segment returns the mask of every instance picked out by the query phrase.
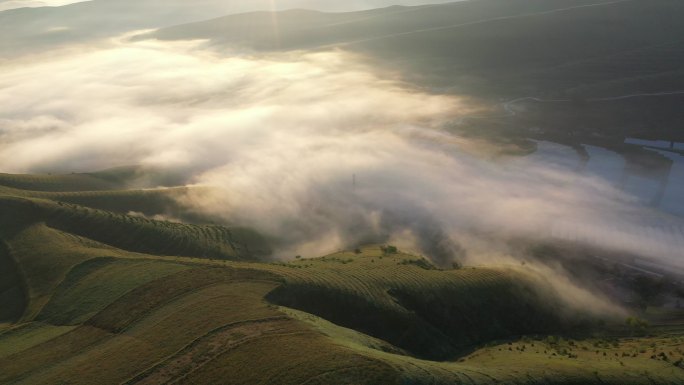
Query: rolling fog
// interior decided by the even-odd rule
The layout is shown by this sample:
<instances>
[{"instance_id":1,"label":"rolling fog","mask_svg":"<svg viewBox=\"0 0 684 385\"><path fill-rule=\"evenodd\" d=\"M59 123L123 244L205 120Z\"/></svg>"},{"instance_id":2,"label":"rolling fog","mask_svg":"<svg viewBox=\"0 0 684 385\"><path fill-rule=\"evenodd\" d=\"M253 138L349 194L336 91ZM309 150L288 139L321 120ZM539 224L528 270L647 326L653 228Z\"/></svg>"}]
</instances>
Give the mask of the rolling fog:
<instances>
[{"instance_id":1,"label":"rolling fog","mask_svg":"<svg viewBox=\"0 0 684 385\"><path fill-rule=\"evenodd\" d=\"M85 50L66 50L45 55L38 60L13 59L0 64L0 164L4 173L84 172L135 163L184 171L190 185L211 186L180 198L182 203L197 211L220 216L227 223L253 227L277 239L279 257L316 256L361 243L389 241L447 263L456 258L469 263L480 263L506 256L505 238L545 239L567 238L568 226L592 233L591 243L608 248L640 253L676 264L680 248L659 233L622 231L615 223L638 225L643 218L678 227L681 222L644 206L635 195L623 192L599 173L578 173L571 167L544 158L544 146L535 156L494 161L479 156L470 142L443 129L449 122L482 109L467 97L431 95L365 65L362 59L341 51L253 56L236 52L219 54L205 49L202 42L164 43L153 41L131 42L123 37Z\"/></svg>"}]
</instances>

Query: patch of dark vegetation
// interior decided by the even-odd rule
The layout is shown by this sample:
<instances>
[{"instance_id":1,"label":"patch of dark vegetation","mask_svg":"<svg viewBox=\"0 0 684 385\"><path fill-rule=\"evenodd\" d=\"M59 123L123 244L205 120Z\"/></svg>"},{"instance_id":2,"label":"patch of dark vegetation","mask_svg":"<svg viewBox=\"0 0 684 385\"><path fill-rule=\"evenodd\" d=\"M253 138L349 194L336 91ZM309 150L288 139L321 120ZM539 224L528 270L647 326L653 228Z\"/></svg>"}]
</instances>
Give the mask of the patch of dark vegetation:
<instances>
[{"instance_id":1,"label":"patch of dark vegetation","mask_svg":"<svg viewBox=\"0 0 684 385\"><path fill-rule=\"evenodd\" d=\"M439 360L450 359L488 341L526 334L537 334L570 330L580 325L581 321L561 318L562 313L547 302L531 287L524 282L513 279L503 279L498 282L480 285L475 282L466 290L451 286L432 287L428 290L406 287L399 287L389 290L389 294L396 302L392 305L345 290L314 284L286 284L272 291L266 298L272 303L312 313L339 325L350 328L383 340L424 359Z\"/></svg>"},{"instance_id":2,"label":"patch of dark vegetation","mask_svg":"<svg viewBox=\"0 0 684 385\"><path fill-rule=\"evenodd\" d=\"M6 243L0 240L0 323L8 322L13 323L18 321L24 313L27 305L27 295L21 271L12 257Z\"/></svg>"},{"instance_id":3,"label":"patch of dark vegetation","mask_svg":"<svg viewBox=\"0 0 684 385\"><path fill-rule=\"evenodd\" d=\"M398 252L398 248L394 246L390 245L383 245L385 246L381 246L381 252L382 250L383 254L388 255L397 254Z\"/></svg>"},{"instance_id":4,"label":"patch of dark vegetation","mask_svg":"<svg viewBox=\"0 0 684 385\"><path fill-rule=\"evenodd\" d=\"M308 312L319 316L339 325L350 328L386 341L415 355L431 359L445 359L453 355L454 349L447 340L446 336L442 332L418 317L400 309L380 304L369 298L328 287L320 285L287 284L276 289L269 294L266 299L275 304Z\"/></svg>"},{"instance_id":5,"label":"patch of dark vegetation","mask_svg":"<svg viewBox=\"0 0 684 385\"><path fill-rule=\"evenodd\" d=\"M414 265L420 268L427 270L437 270L437 267L432 264L431 262L424 258L419 258L421 259L405 259L398 263L400 265Z\"/></svg>"}]
</instances>

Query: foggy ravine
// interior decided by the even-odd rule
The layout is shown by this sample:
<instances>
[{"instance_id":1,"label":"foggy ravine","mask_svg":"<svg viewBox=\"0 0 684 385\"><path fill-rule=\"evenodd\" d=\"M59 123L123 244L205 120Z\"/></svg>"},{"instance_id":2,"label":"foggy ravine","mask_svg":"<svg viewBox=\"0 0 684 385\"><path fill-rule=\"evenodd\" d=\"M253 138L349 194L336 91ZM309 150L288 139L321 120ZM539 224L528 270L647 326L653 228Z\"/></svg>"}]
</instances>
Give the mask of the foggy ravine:
<instances>
[{"instance_id":1,"label":"foggy ravine","mask_svg":"<svg viewBox=\"0 0 684 385\"><path fill-rule=\"evenodd\" d=\"M171 43L144 41L133 43L121 38L88 50L52 53L35 61L6 61L0 71L0 160L3 172L80 172L131 164L186 170L189 183L215 188L186 195L181 201L199 211L221 216L229 223L251 226L281 241L278 257L316 256L364 242L389 241L422 252L444 265L455 257L474 264L508 255L505 246L492 247L491 239L518 237L541 240L558 234L559 226L606 229L592 244L652 256L679 265L678 244L661 247L666 235L628 234L615 225L646 217L681 227L680 221L647 208L599 176L581 175L551 162L537 162L534 157L486 160L467 151L470 142L443 129L449 122L482 108L466 97L430 95L364 65L362 59L341 51L253 56L237 52L220 54L204 49L201 42ZM633 242L621 242L628 235Z\"/></svg>"}]
</instances>

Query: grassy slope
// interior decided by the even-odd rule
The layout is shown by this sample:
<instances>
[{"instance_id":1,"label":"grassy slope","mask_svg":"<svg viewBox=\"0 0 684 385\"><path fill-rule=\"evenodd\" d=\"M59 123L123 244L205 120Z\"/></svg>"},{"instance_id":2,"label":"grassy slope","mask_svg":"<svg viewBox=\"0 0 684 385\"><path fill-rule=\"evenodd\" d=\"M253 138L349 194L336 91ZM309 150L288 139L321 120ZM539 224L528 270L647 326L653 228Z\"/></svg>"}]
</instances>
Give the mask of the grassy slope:
<instances>
[{"instance_id":1,"label":"grassy slope","mask_svg":"<svg viewBox=\"0 0 684 385\"><path fill-rule=\"evenodd\" d=\"M27 301L25 295L24 279L5 242L0 241L0 304L3 304L0 308L0 325L4 322L14 322L20 319L25 310Z\"/></svg>"},{"instance_id":2,"label":"grassy slope","mask_svg":"<svg viewBox=\"0 0 684 385\"><path fill-rule=\"evenodd\" d=\"M71 383L160 383L164 379L183 377L182 383L208 383L227 378L235 379L235 383L330 383L390 383L401 379L424 383L452 383L454 379L481 381L492 375L501 380L526 382L528 378L508 370L519 367L523 357L517 351L494 361L487 361L487 350L477 352L465 362L440 363L412 358L385 342L333 324L312 315L269 305L264 298L283 283L301 280L304 269L286 265L265 265L225 262L142 259L130 254L125 258L93 259L72 269L38 317L42 323L26 325L25 337L0 359L0 381L37 384L67 381ZM540 356L539 361L524 365L534 378L551 382L553 373L563 373L572 379L588 379L596 369L609 378L625 371L616 359L598 363L587 360ZM462 286L461 291L452 293L462 298L479 294L470 291L467 277L477 271L449 272L430 271L436 275L430 279L417 273L413 264L394 264L393 282L438 287L441 280ZM309 273L319 276L319 284L345 288L350 292L359 290L352 266L361 262L339 263L321 260L303 261L299 264L316 265ZM639 357L629 359L638 370L629 374L635 376L646 370L656 379L676 378L680 371L664 372L671 364ZM12 331L0 335L0 341L16 341L22 334ZM350 268L351 276L345 278L345 268ZM133 277L134 265L142 268ZM379 283L371 280L370 291ZM486 276L492 272L483 269L481 275Z\"/></svg>"},{"instance_id":3,"label":"grassy slope","mask_svg":"<svg viewBox=\"0 0 684 385\"><path fill-rule=\"evenodd\" d=\"M456 362L437 362L418 359L386 351L375 341L362 334L343 328L311 314L284 309L289 315L302 320L340 344L386 362L402 373L403 379L409 383L425 384L488 383L526 384L530 383L559 384L577 384L610 383L621 384L678 383L684 376L681 369L671 364L682 356L682 341L678 338L625 338L608 343L601 339L590 339L578 341L566 340L550 343L547 338L535 339L525 338L517 341L493 343L461 358ZM664 351L671 352L669 362L650 359L652 355Z\"/></svg>"},{"instance_id":4,"label":"grassy slope","mask_svg":"<svg viewBox=\"0 0 684 385\"><path fill-rule=\"evenodd\" d=\"M46 191L96 191L114 189L120 186L112 181L89 174L57 175L28 175L0 174L0 185L7 187L23 190Z\"/></svg>"},{"instance_id":5,"label":"grassy slope","mask_svg":"<svg viewBox=\"0 0 684 385\"><path fill-rule=\"evenodd\" d=\"M186 187L147 189L129 188L129 186L145 186L151 183L173 182L178 177L170 172L132 167L122 167L94 173L55 175L18 175L0 174L0 205L4 211L0 217L0 227L7 219L10 231L15 231L28 224L45 222L49 227L88 238L129 251L182 256L250 260L266 258L271 252L265 239L248 228L183 224L169 222L166 218L178 218L198 223L210 222L211 218L195 214L178 204L178 198L187 192ZM148 220L143 215L160 220Z\"/></svg>"},{"instance_id":6,"label":"grassy slope","mask_svg":"<svg viewBox=\"0 0 684 385\"><path fill-rule=\"evenodd\" d=\"M73 383L159 383L172 378L185 383L210 383L229 378L235 383L363 383L453 383L457 381L481 383L495 378L508 383L526 383L531 380L546 383L597 383L595 371L608 383L622 383L626 379L647 383L649 378L659 383L675 383L683 379L684 372L670 363L680 356L672 355L670 362L649 359L653 349L636 357L614 357L615 353L632 352L635 346L651 346L651 339L624 341L617 347L601 345L598 360L591 341L578 342L572 349L577 358L561 355L569 342L526 341L493 346L476 351L457 362L436 362L412 358L386 342L334 324L307 313L269 305L264 298L284 281L295 281L301 269L286 265L250 265L222 262L217 266L201 261L190 263L186 261L177 272L139 285L125 293L108 297L111 303L79 326L60 326L59 317L51 320L58 325L39 331L45 324L28 324L27 328L38 327L38 336L22 340L23 346L0 360L0 381L37 384L66 382ZM87 299L93 296L92 291L102 290L101 269L78 266L56 292L63 292L74 288L71 301L63 294L56 295L50 314L66 313L78 318L76 313L91 314ZM107 265L146 263L145 271L165 270L172 262L124 259L88 262ZM130 279L130 269L110 269L107 286L126 286ZM330 278L321 277L321 283L332 279L326 262L313 260L300 263L322 264L315 270ZM397 265L395 273L412 276L414 264ZM459 272L438 272L450 276L446 280L459 283ZM671 350L680 349L681 343L668 339ZM85 305L73 308L79 297L85 299ZM355 290L355 279L348 279L350 291ZM458 298L479 294L462 291ZM344 267L354 263L347 263L337 274L344 278ZM584 352L582 345L592 346L591 351ZM330 282L334 286L345 286L344 282ZM527 345L525 352L517 349L523 345ZM658 342L658 351L665 344Z\"/></svg>"},{"instance_id":7,"label":"grassy slope","mask_svg":"<svg viewBox=\"0 0 684 385\"><path fill-rule=\"evenodd\" d=\"M175 202L172 195L185 189L92 191L96 188L114 187L119 189L135 180L149 177L134 166L89 174L49 175L0 175L0 265L1 269L0 298L0 322L15 321L20 318L33 319L48 301L56 287L74 267L92 258L105 257L135 257L135 252L145 252L161 255L166 254L227 259L251 259L264 257L270 253L266 243L260 235L248 229L216 226L196 226L149 219L111 212L126 213L144 207L152 214L162 214ZM78 202L109 209L113 211L96 210L63 201ZM24 187L32 190L22 190L14 187Z\"/></svg>"},{"instance_id":8,"label":"grassy slope","mask_svg":"<svg viewBox=\"0 0 684 385\"><path fill-rule=\"evenodd\" d=\"M525 334L548 333L566 330L577 318L559 311L561 305L552 295L546 299L526 276L504 269L436 270L419 258L403 254L383 255L376 246L364 249L362 254L342 253L318 259L272 264L177 257L130 252L86 238L80 226L101 227L111 241L123 223L137 223L139 219L33 198L21 197L1 198L0 236L7 247L5 253L19 269L10 279L20 282L28 297L21 324L0 326L0 383L50 384L133 383L151 384L171 381L192 384L225 382L251 384L302 384L481 383L495 380L510 383L599 383L595 371L608 383L682 382L684 372L672 364L680 355L680 340L652 340L659 346L672 345L668 362L642 354L626 358L610 356L653 343L649 340L624 341L617 347L600 347L599 359L578 347L570 348L578 357L568 355L567 341L546 346L547 353L514 349L525 341L510 345L495 345L496 339ZM196 238L195 226L178 225L176 231ZM461 359L436 362L424 358L445 358L458 354ZM157 226L156 222L142 220L143 225ZM486 342L494 346L476 349Z\"/></svg>"},{"instance_id":9,"label":"grassy slope","mask_svg":"<svg viewBox=\"0 0 684 385\"><path fill-rule=\"evenodd\" d=\"M103 191L121 189L134 186L145 187L164 186L166 182L172 182L179 178L170 173L160 170L135 166L125 166L89 173L53 174L8 174L0 173L0 186L10 188L27 191L56 192Z\"/></svg>"},{"instance_id":10,"label":"grassy slope","mask_svg":"<svg viewBox=\"0 0 684 385\"><path fill-rule=\"evenodd\" d=\"M313 313L339 324L385 340L418 356L434 359L446 359L474 346L494 339L523 334L541 333L570 328L581 320L565 316L560 305L551 305L529 278L512 270L487 268L444 271L435 270L428 262L406 254L383 255L378 247L368 247L361 254L341 253L314 260L298 261L277 270L287 277L286 284L271 293L268 298L275 303Z\"/></svg>"},{"instance_id":11,"label":"grassy slope","mask_svg":"<svg viewBox=\"0 0 684 385\"><path fill-rule=\"evenodd\" d=\"M30 223L45 223L51 228L89 238L113 246L134 252L141 252L153 254L252 260L268 255L270 251L261 237L250 229L192 225L147 219L141 217L114 213L65 203L33 198L0 196L0 202L9 221L20 220Z\"/></svg>"}]
</instances>

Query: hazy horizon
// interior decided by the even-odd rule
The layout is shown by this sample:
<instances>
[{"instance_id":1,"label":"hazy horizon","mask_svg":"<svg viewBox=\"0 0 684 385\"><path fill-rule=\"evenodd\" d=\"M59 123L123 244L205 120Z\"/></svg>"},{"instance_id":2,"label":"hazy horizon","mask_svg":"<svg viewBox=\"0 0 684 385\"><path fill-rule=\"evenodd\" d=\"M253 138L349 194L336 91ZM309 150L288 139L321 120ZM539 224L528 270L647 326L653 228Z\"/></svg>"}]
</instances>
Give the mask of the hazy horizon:
<instances>
[{"instance_id":1,"label":"hazy horizon","mask_svg":"<svg viewBox=\"0 0 684 385\"><path fill-rule=\"evenodd\" d=\"M463 0L358 0L346 1L342 3L331 0L282 0L278 1L266 0L257 1L251 0L220 0L226 3L231 3L233 8L230 13L248 12L258 10L282 10L296 8L301 8L326 11L334 11L338 12L370 9L386 7L394 5L414 6L415 5L436 4L460 1L465 1ZM20 8L57 7L71 4L104 0L0 0L0 12L7 10ZM171 1L164 1L161 3L167 6L173 4ZM156 0L145 0L145 2L151 2ZM122 0L106 0L109 2ZM212 1L217 2L217 0L203 1L208 2ZM200 2L197 6L201 6Z\"/></svg>"}]
</instances>

